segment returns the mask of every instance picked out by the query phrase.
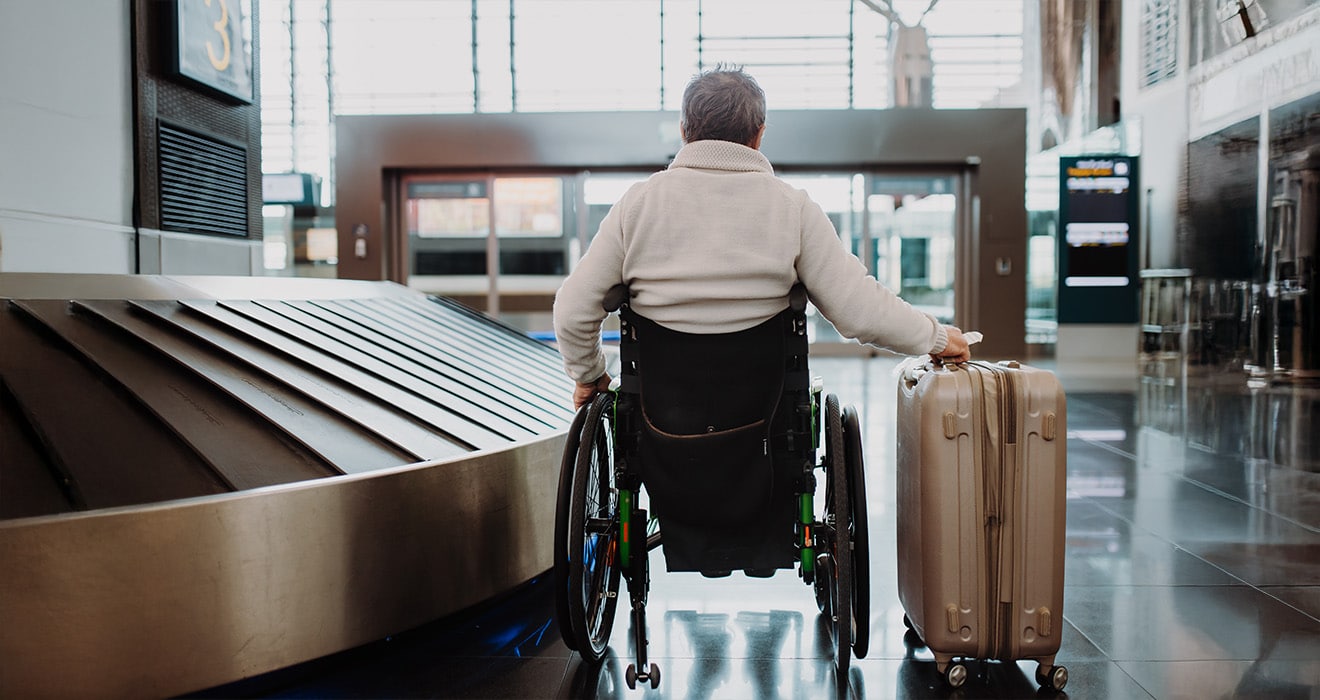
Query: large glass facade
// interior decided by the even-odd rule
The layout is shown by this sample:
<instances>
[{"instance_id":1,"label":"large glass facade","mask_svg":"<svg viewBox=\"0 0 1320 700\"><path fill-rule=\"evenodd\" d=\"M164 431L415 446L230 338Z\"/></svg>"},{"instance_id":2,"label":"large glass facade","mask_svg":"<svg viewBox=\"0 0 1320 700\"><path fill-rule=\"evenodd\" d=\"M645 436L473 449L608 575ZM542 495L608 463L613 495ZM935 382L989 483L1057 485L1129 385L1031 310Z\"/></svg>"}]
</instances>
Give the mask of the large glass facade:
<instances>
[{"instance_id":1,"label":"large glass facade","mask_svg":"<svg viewBox=\"0 0 1320 700\"><path fill-rule=\"evenodd\" d=\"M854 108L875 109L891 106L890 39L899 26L922 25L929 35L933 107L1022 106L1023 0L811 0L453 0L260 0L263 172L307 172L323 178L322 203L332 204L335 115L678 109L683 88L694 73L722 62L745 66L767 90L770 109ZM873 10L870 6L892 7L892 19Z\"/></svg>"},{"instance_id":2,"label":"large glass facade","mask_svg":"<svg viewBox=\"0 0 1320 700\"><path fill-rule=\"evenodd\" d=\"M1023 0L537 0L261 0L263 171L309 173L321 179L320 211L334 211L334 122L338 115L675 110L692 75L720 64L742 65L765 87L769 109L881 109L903 103L894 77L912 68L895 69L898 34L924 28L930 61L922 93L935 109L1023 105ZM397 207L410 286L436 293L479 299L502 315L550 296L578 260L612 203L647 173L578 171L557 173L411 173L404 177ZM878 279L923 309L951 322L960 207L954 174L847 172L780 173L822 205L840 234L840 244L858 256ZM811 327L816 342L842 340L822 318Z\"/></svg>"}]
</instances>

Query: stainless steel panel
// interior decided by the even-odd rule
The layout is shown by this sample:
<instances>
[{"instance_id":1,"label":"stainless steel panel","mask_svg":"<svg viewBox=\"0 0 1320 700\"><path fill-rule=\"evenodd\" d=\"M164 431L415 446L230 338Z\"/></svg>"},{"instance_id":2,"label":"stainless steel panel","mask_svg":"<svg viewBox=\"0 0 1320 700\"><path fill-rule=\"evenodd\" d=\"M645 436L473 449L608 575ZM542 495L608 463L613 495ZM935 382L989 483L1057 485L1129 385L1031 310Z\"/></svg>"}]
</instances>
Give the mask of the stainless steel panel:
<instances>
[{"instance_id":1,"label":"stainless steel panel","mask_svg":"<svg viewBox=\"0 0 1320 700\"><path fill-rule=\"evenodd\" d=\"M520 584L550 567L555 487L564 433L448 461L143 507L0 522L0 698L136 697L173 695L218 685L363 644L461 609Z\"/></svg>"},{"instance_id":2,"label":"stainless steel panel","mask_svg":"<svg viewBox=\"0 0 1320 700\"><path fill-rule=\"evenodd\" d=\"M197 399L198 403L209 403L207 395L217 395L230 399L266 423L265 429L294 442L333 468L334 473L351 473L423 461L422 457L392 444L369 427L359 425L281 382L270 381L267 376L244 367L231 364L222 356L199 351L195 343L185 336L176 335L133 315L111 313L106 304L101 304L99 317L159 351L158 363L172 361L205 380L207 393ZM213 463L220 462L228 449L223 449L211 458ZM91 311L92 307L73 301L74 306ZM169 414L161 414L162 420L169 421ZM217 425L214 430L223 431L223 426Z\"/></svg>"},{"instance_id":3,"label":"stainless steel panel","mask_svg":"<svg viewBox=\"0 0 1320 700\"><path fill-rule=\"evenodd\" d=\"M0 302L0 376L34 439L33 445L43 450L53 471L51 477L69 491L71 503L77 508L106 508L222 493L229 489L207 464L205 458L180 439L139 404L125 400L116 382L65 351L66 346L13 302ZM0 476L8 472L6 464L0 464ZM62 305L59 301L47 301L38 303Z\"/></svg>"},{"instance_id":4,"label":"stainless steel panel","mask_svg":"<svg viewBox=\"0 0 1320 700\"><path fill-rule=\"evenodd\" d=\"M65 302L54 300L16 302L38 316L46 326L72 344L85 359L116 380L117 385L132 396L189 446L222 478L230 490L240 490L342 474L299 443L286 439L274 425L216 390L201 374L187 369L216 362L195 346L184 347L170 359L156 351L146 335L141 343L123 342L127 334L105 332L117 315L128 328L141 321L127 316L128 305L123 301ZM142 459L142 444L126 446L134 459ZM404 460L397 458L385 466L421 461L421 457ZM119 473L117 481L129 481L129 476ZM94 315L93 308L105 309L100 317ZM235 370L222 365L220 371L231 373ZM96 461L108 461L102 453ZM6 474L12 465L4 466Z\"/></svg>"},{"instance_id":5,"label":"stainless steel panel","mask_svg":"<svg viewBox=\"0 0 1320 700\"><path fill-rule=\"evenodd\" d=\"M335 377L344 382L360 388L372 395L387 399L391 405L415 417L441 434L450 437L466 446L477 448L498 447L506 442L485 427L467 421L452 411L416 395L357 366L282 335L216 304L207 302L184 302L185 306L199 317L214 320L228 331L255 341L259 346L278 350L288 361L304 363L324 376ZM153 305L152 310L158 313L164 313Z\"/></svg>"},{"instance_id":6,"label":"stainless steel panel","mask_svg":"<svg viewBox=\"0 0 1320 700\"><path fill-rule=\"evenodd\" d=\"M261 373L270 381L286 385L360 425L371 425L381 437L422 458L414 461L445 459L468 451L468 447L446 439L431 426L415 419L403 410L401 397L412 396L398 389L389 394L371 394L357 384L345 385L329 376L307 371L307 363L300 360L298 353L281 354L273 345L246 343L206 322L182 304L170 302L133 302L134 308L156 315L172 324L174 329L190 335L201 344L227 356L233 362ZM339 374L341 381L349 379Z\"/></svg>"},{"instance_id":7,"label":"stainless steel panel","mask_svg":"<svg viewBox=\"0 0 1320 700\"><path fill-rule=\"evenodd\" d=\"M214 279L175 281L157 277L0 276L0 289L16 298L0 308L0 488L5 489L0 539L0 698L165 696L205 689L378 640L503 593L547 570L563 430L572 414L565 403L571 387L550 349L508 329L390 284ZM412 322L394 328L373 316L370 343L355 321L331 313L340 300L310 308L309 299L373 300ZM443 344L450 324L461 327L457 366L491 365L490 371L453 376L426 366L422 344ZM320 455L347 475L310 478L280 468L289 451ZM509 363L538 378L535 399L520 397L517 383L501 382L500 368ZM495 394L537 409L515 425ZM465 391L466 404L435 386L446 382ZM425 371L398 372L403 357L414 357ZM513 440L498 435L491 423L508 424ZM441 458L418 465L416 454ZM263 311L249 319L235 309Z\"/></svg>"},{"instance_id":8,"label":"stainless steel panel","mask_svg":"<svg viewBox=\"0 0 1320 700\"><path fill-rule=\"evenodd\" d=\"M182 284L201 293L192 297L176 296L172 298L261 299L358 299L392 297L420 299L424 295L400 285L333 279L231 276L211 275L170 275L163 279Z\"/></svg>"},{"instance_id":9,"label":"stainless steel panel","mask_svg":"<svg viewBox=\"0 0 1320 700\"><path fill-rule=\"evenodd\" d=\"M0 277L0 298L43 299L96 299L119 298L154 299L207 298L207 294L196 292L184 283L174 279L145 275L30 273L2 273Z\"/></svg>"},{"instance_id":10,"label":"stainless steel panel","mask_svg":"<svg viewBox=\"0 0 1320 700\"><path fill-rule=\"evenodd\" d=\"M493 401L485 394L429 362L418 361L412 354L411 339L397 332L387 335L370 333L346 320L321 311L312 305L277 301L255 301L248 303L226 303L227 307L276 327L286 333L302 339L310 345L332 350L342 358L356 357L354 364L367 367L372 362L379 362L400 373L400 383L432 397L438 403L455 408L472 420L513 440L522 439L552 426L547 422L536 423L525 419Z\"/></svg>"},{"instance_id":11,"label":"stainless steel panel","mask_svg":"<svg viewBox=\"0 0 1320 700\"><path fill-rule=\"evenodd\" d=\"M398 326L386 319L355 310L352 305L330 302L320 302L298 306L302 311L340 326L385 352L394 354L401 366L413 365L444 379L439 385L452 385L464 392L474 392L483 408L508 416L534 432L562 425L564 405L562 400L549 406L541 405L520 386L508 384L503 374L506 370L489 362L489 356L484 354L465 355L451 352L446 338L427 339L422 333L401 334Z\"/></svg>"},{"instance_id":12,"label":"stainless steel panel","mask_svg":"<svg viewBox=\"0 0 1320 700\"><path fill-rule=\"evenodd\" d=\"M137 300L255 298L308 299L360 299L390 297L421 298L421 294L400 285L346 280L209 275L137 275L0 272L0 298L43 299L114 299L128 298Z\"/></svg>"}]
</instances>

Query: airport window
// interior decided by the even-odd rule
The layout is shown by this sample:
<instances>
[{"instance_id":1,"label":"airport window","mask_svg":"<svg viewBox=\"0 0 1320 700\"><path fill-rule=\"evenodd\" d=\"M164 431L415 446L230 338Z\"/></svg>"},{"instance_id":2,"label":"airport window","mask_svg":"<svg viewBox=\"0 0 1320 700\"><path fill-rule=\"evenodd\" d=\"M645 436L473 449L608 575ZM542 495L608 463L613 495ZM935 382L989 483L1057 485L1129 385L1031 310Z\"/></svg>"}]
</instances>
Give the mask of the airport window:
<instances>
[{"instance_id":1,"label":"airport window","mask_svg":"<svg viewBox=\"0 0 1320 700\"><path fill-rule=\"evenodd\" d=\"M1142 53L1141 60L1142 70L1141 81L1144 88L1159 83L1175 74L1177 69L1177 8L1171 0L1145 0L1142 6Z\"/></svg>"},{"instance_id":2,"label":"airport window","mask_svg":"<svg viewBox=\"0 0 1320 700\"><path fill-rule=\"evenodd\" d=\"M830 0L557 0L260 0L263 172L310 172L323 178L322 203L333 205L335 115L678 109L685 83L699 70L724 61L743 65L763 83L771 109L851 108L874 109L891 106L890 37L898 26L922 25L927 31L931 63L931 101L936 109L1022 105L1023 0L894 0L890 3ZM867 6L893 5L892 20Z\"/></svg>"},{"instance_id":3,"label":"airport window","mask_svg":"<svg viewBox=\"0 0 1320 700\"><path fill-rule=\"evenodd\" d=\"M558 237L564 233L563 188L561 179L557 177L537 177L533 178L497 178L494 183L495 219L496 233L501 236L525 236Z\"/></svg>"},{"instance_id":4,"label":"airport window","mask_svg":"<svg viewBox=\"0 0 1320 700\"><path fill-rule=\"evenodd\" d=\"M633 185L648 178L650 173L586 173L583 185L583 200L586 210L586 219L581 250L585 250L585 246L596 233L601 223L612 207Z\"/></svg>"},{"instance_id":5,"label":"airport window","mask_svg":"<svg viewBox=\"0 0 1320 700\"><path fill-rule=\"evenodd\" d=\"M420 182L409 184L406 206L408 219L408 231L410 235L426 238L460 237L485 237L489 231L490 217L490 201L487 197L485 180L471 181Z\"/></svg>"}]
</instances>

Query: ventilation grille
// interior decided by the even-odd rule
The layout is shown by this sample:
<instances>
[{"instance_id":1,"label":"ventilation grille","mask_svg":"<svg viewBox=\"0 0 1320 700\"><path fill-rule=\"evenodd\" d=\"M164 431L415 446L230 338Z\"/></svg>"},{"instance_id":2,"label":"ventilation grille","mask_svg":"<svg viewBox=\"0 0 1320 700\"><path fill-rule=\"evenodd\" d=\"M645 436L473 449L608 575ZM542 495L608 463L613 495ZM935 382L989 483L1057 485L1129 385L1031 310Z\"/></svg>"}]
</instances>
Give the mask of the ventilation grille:
<instances>
[{"instance_id":1,"label":"ventilation grille","mask_svg":"<svg viewBox=\"0 0 1320 700\"><path fill-rule=\"evenodd\" d=\"M159 128L160 206L161 228L168 231L248 236L247 153L245 149L161 124Z\"/></svg>"},{"instance_id":2,"label":"ventilation grille","mask_svg":"<svg viewBox=\"0 0 1320 700\"><path fill-rule=\"evenodd\" d=\"M1144 0L1142 11L1142 87L1148 87L1157 84L1174 75L1177 70L1177 4L1171 0Z\"/></svg>"}]
</instances>

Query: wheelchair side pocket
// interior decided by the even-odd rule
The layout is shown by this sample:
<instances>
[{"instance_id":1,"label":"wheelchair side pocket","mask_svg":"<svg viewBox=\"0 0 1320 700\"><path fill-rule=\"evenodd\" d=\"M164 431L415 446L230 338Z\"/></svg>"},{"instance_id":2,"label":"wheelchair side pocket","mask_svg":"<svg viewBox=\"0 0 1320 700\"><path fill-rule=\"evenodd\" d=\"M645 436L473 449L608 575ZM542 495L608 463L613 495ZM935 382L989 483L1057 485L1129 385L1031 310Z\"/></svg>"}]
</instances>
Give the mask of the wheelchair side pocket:
<instances>
[{"instance_id":1,"label":"wheelchair side pocket","mask_svg":"<svg viewBox=\"0 0 1320 700\"><path fill-rule=\"evenodd\" d=\"M695 525L729 526L746 525L763 515L770 504L774 486L773 460L769 452L767 420L760 420L741 427L690 435L677 435L665 432L656 427L644 413L643 428L640 436L641 472L655 512L665 518Z\"/></svg>"}]
</instances>

